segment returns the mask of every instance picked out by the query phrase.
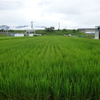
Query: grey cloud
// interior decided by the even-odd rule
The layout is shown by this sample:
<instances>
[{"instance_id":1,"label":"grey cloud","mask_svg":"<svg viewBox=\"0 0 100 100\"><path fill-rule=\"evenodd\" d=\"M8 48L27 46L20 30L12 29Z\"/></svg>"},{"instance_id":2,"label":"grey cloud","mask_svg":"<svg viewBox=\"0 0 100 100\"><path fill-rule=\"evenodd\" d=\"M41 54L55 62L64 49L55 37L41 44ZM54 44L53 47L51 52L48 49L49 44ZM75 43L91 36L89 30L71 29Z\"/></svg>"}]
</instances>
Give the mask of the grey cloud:
<instances>
[{"instance_id":1,"label":"grey cloud","mask_svg":"<svg viewBox=\"0 0 100 100\"><path fill-rule=\"evenodd\" d=\"M66 24L68 20L71 24L70 25L74 26L76 25L78 27L79 25L79 27L83 26L90 27L88 26L92 27L99 23L100 22L99 19L100 14L99 10L100 12L100 8L99 4L100 6L99 0L86 0L88 1L84 0L53 0L55 1L51 0L51 2L50 3L46 3L46 5L41 5L41 8L43 8L44 15L48 13L48 15L55 15L60 14L64 15L63 17L55 16L61 19L60 20L64 21L62 22L66 21ZM45 0L43 0L42 0L42 3L45 2ZM72 24L76 24L74 25Z\"/></svg>"},{"instance_id":2,"label":"grey cloud","mask_svg":"<svg viewBox=\"0 0 100 100\"><path fill-rule=\"evenodd\" d=\"M89 1L81 0L57 0L59 1L56 0L49 3L46 3L46 5L41 5L44 9L43 10L50 13L55 13L70 14L76 14L87 13L94 10L95 11L99 9L100 8L98 2L95 2L95 0L87 0ZM45 4L45 0L44 2L41 2ZM95 5L97 6L94 6Z\"/></svg>"},{"instance_id":3,"label":"grey cloud","mask_svg":"<svg viewBox=\"0 0 100 100\"><path fill-rule=\"evenodd\" d=\"M16 28L25 28L30 26L27 25L23 25L25 26L16 26Z\"/></svg>"},{"instance_id":4,"label":"grey cloud","mask_svg":"<svg viewBox=\"0 0 100 100\"><path fill-rule=\"evenodd\" d=\"M99 0L64 0L0 0L0 23L4 25L6 24L8 25L13 24L17 26L18 25L29 25L32 20L38 22L42 22L34 26L49 26L54 25L58 27L58 22L61 22L62 27L66 27L64 26L71 27L92 27L99 24L100 20L99 18L100 14L100 4ZM38 6L37 4L38 2Z\"/></svg>"},{"instance_id":5,"label":"grey cloud","mask_svg":"<svg viewBox=\"0 0 100 100\"><path fill-rule=\"evenodd\" d=\"M1 24L0 29L8 30L10 27L6 25L2 25Z\"/></svg>"},{"instance_id":6,"label":"grey cloud","mask_svg":"<svg viewBox=\"0 0 100 100\"><path fill-rule=\"evenodd\" d=\"M0 10L13 10L22 8L24 5L22 1L17 1L13 0L15 1L10 1L0 0Z\"/></svg>"}]
</instances>

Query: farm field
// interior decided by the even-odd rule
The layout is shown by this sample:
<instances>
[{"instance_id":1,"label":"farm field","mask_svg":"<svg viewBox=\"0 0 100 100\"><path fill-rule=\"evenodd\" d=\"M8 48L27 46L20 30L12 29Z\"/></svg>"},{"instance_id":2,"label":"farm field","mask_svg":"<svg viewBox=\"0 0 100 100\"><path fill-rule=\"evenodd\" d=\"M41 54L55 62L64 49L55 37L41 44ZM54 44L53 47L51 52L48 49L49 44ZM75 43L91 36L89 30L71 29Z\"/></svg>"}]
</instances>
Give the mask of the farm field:
<instances>
[{"instance_id":1,"label":"farm field","mask_svg":"<svg viewBox=\"0 0 100 100\"><path fill-rule=\"evenodd\" d=\"M77 37L55 36L42 36L38 37L0 37L0 100L100 100L100 40L81 38Z\"/></svg>"}]
</instances>

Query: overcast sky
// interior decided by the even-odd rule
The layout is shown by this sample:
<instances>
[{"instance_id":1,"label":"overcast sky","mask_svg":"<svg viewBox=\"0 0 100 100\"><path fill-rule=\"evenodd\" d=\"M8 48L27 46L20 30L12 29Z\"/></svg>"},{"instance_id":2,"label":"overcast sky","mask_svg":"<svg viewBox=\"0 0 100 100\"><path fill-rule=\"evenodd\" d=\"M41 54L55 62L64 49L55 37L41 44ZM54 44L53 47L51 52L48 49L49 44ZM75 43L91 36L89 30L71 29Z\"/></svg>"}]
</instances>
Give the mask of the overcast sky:
<instances>
[{"instance_id":1,"label":"overcast sky","mask_svg":"<svg viewBox=\"0 0 100 100\"><path fill-rule=\"evenodd\" d=\"M7 25L11 26L24 25L30 25L32 20L34 22L34 26L53 26L57 28L58 28L58 24L60 21L60 27L63 28L92 28L98 25L100 25L100 0L0 0L0 25Z\"/></svg>"}]
</instances>

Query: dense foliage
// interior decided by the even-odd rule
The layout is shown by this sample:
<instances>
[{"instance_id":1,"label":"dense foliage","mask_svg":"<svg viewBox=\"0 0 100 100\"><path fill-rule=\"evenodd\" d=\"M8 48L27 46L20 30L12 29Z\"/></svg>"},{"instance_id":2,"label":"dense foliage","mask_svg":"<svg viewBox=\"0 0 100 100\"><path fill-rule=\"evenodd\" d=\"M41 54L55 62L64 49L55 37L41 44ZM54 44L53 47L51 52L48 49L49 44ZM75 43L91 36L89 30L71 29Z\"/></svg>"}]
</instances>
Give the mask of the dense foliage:
<instances>
[{"instance_id":1,"label":"dense foliage","mask_svg":"<svg viewBox=\"0 0 100 100\"><path fill-rule=\"evenodd\" d=\"M24 33L26 31L24 30L10 30L7 32L14 33Z\"/></svg>"},{"instance_id":2,"label":"dense foliage","mask_svg":"<svg viewBox=\"0 0 100 100\"><path fill-rule=\"evenodd\" d=\"M10 38L6 37L1 37L0 40L0 99L3 100L100 100L100 47L100 41L98 40L82 38L77 37L55 36L41 36L39 37L14 37Z\"/></svg>"},{"instance_id":3,"label":"dense foliage","mask_svg":"<svg viewBox=\"0 0 100 100\"><path fill-rule=\"evenodd\" d=\"M43 30L36 30L36 33L42 33L46 35L62 35L67 34L65 35L70 34L72 34L74 36L82 35L86 35L86 34L78 30L69 30L65 29L59 30L47 31L47 29Z\"/></svg>"},{"instance_id":4,"label":"dense foliage","mask_svg":"<svg viewBox=\"0 0 100 100\"><path fill-rule=\"evenodd\" d=\"M51 28L45 28L45 30L35 30L36 35L37 34L50 35L66 35L71 34L73 36L78 36L80 35L84 36L88 36L86 34L78 30L69 30L67 29L57 30L56 31L54 27L49 27ZM7 36L11 36L10 33L14 33L12 34L19 33L25 33L25 30L10 30L6 31L8 30L3 30L3 32L0 32L0 37L3 36L1 37ZM90 34L90 36L91 36L91 35ZM93 34L93 36L94 36L94 35Z\"/></svg>"},{"instance_id":5,"label":"dense foliage","mask_svg":"<svg viewBox=\"0 0 100 100\"><path fill-rule=\"evenodd\" d=\"M45 31L48 32L53 32L55 28L53 27L49 27L51 28L45 28Z\"/></svg>"}]
</instances>

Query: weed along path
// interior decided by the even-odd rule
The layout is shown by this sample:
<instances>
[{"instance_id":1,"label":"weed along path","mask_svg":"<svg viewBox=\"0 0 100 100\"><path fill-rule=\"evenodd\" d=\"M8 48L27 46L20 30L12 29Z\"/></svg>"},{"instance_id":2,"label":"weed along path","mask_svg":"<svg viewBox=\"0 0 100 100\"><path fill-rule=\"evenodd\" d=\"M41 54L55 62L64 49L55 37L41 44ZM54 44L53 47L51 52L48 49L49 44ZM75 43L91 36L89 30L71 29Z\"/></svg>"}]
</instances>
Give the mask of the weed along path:
<instances>
[{"instance_id":1,"label":"weed along path","mask_svg":"<svg viewBox=\"0 0 100 100\"><path fill-rule=\"evenodd\" d=\"M13 38L8 37L4 38L0 38L0 99L3 100L100 100L100 47L100 41L98 40L82 38L73 37L55 36L43 36L41 37L29 37L17 38L13 37Z\"/></svg>"}]
</instances>

